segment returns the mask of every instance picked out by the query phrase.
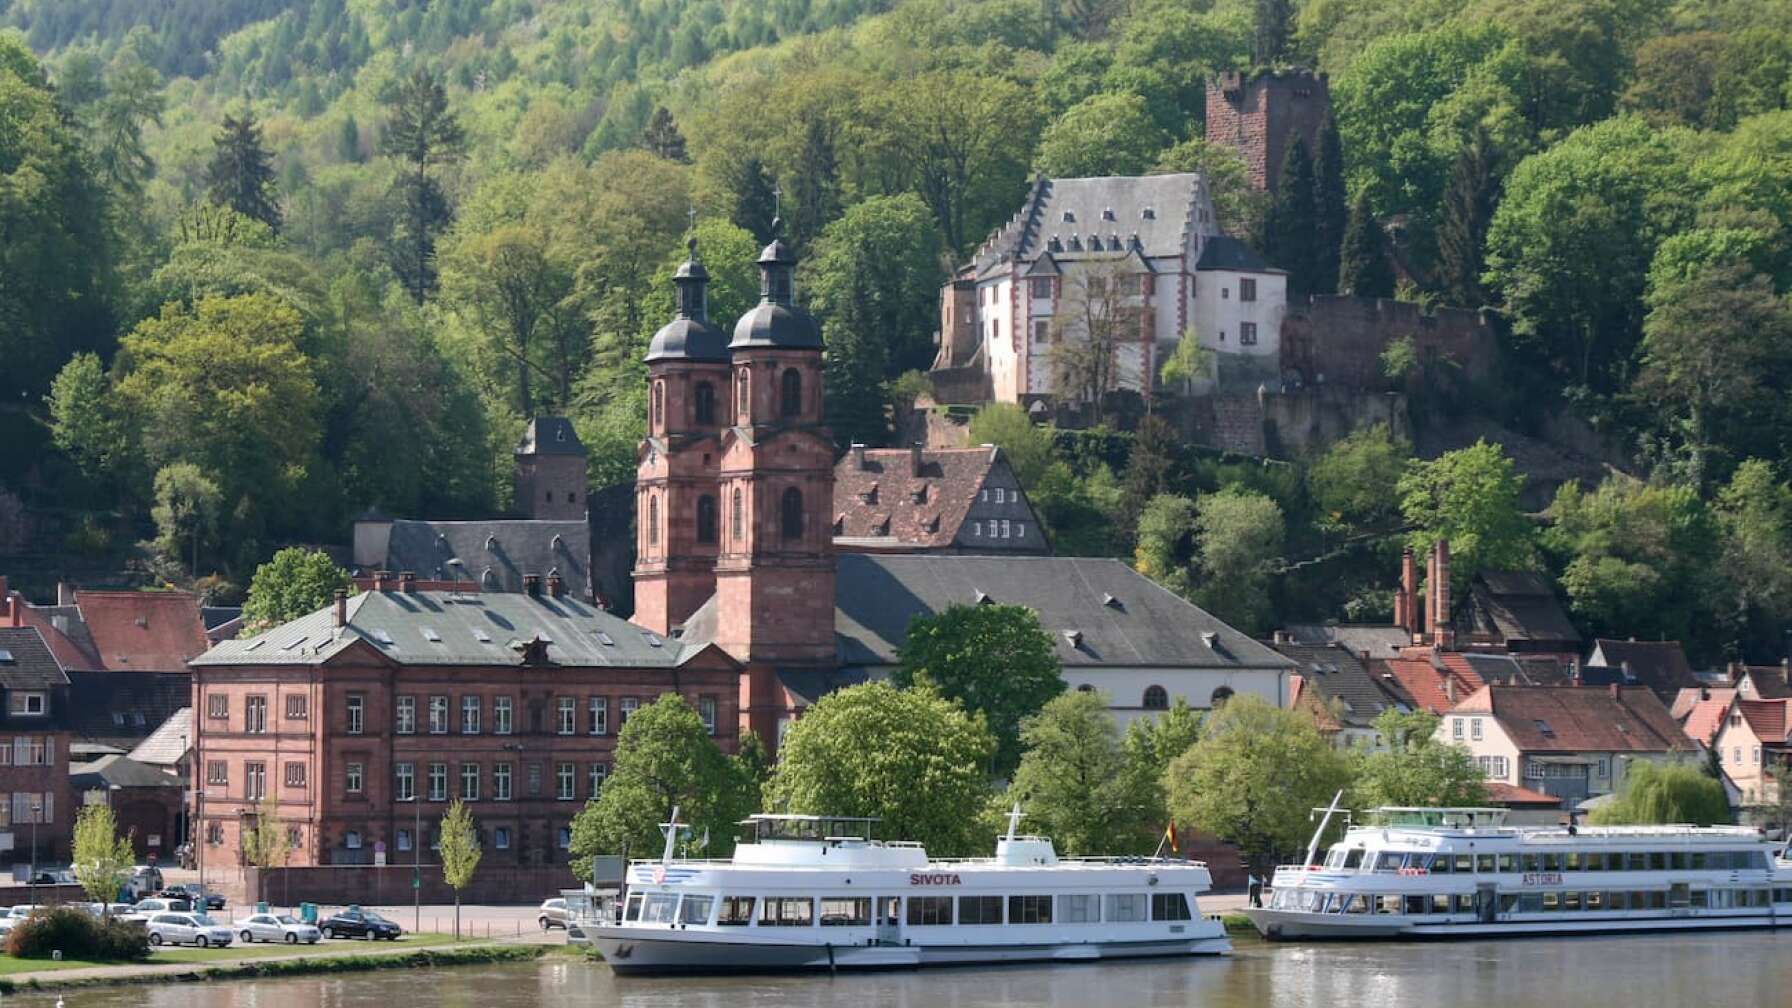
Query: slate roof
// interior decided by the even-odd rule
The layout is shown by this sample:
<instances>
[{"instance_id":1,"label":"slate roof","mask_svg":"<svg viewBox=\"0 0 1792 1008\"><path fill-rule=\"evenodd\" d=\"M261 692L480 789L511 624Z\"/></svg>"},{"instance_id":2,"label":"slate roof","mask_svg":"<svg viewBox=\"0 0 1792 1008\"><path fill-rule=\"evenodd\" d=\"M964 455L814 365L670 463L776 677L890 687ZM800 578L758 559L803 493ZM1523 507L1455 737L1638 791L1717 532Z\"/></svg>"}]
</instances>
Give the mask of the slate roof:
<instances>
[{"instance_id":1,"label":"slate roof","mask_svg":"<svg viewBox=\"0 0 1792 1008\"><path fill-rule=\"evenodd\" d=\"M1311 690L1333 716L1341 714L1345 725L1358 728L1368 728L1376 717L1388 708L1410 708L1411 701L1395 682L1382 680L1359 655L1337 644L1273 643L1272 648L1296 663L1296 671L1303 681L1303 691Z\"/></svg>"},{"instance_id":2,"label":"slate roof","mask_svg":"<svg viewBox=\"0 0 1792 1008\"><path fill-rule=\"evenodd\" d=\"M1023 605L1036 610L1065 668L1108 666L1223 669L1272 669L1292 671L1293 662L1171 593L1116 559L1080 557L838 554L836 577L836 630L842 665L893 665L914 615L931 615L956 604L992 603Z\"/></svg>"},{"instance_id":3,"label":"slate roof","mask_svg":"<svg viewBox=\"0 0 1792 1008\"><path fill-rule=\"evenodd\" d=\"M1482 688L1454 708L1451 713L1491 713L1521 752L1629 752L1650 753L1691 750L1695 748L1654 692L1644 687L1545 687L1492 684Z\"/></svg>"},{"instance_id":4,"label":"slate roof","mask_svg":"<svg viewBox=\"0 0 1792 1008\"><path fill-rule=\"evenodd\" d=\"M1746 677L1752 696L1759 699L1777 699L1792 698L1792 686L1787 683L1787 670L1782 666L1748 666L1743 671L1737 684L1740 688L1741 678Z\"/></svg>"},{"instance_id":5,"label":"slate roof","mask_svg":"<svg viewBox=\"0 0 1792 1008\"><path fill-rule=\"evenodd\" d=\"M1784 744L1789 741L1788 734L1789 719L1787 709L1789 700L1736 700L1735 708L1763 744Z\"/></svg>"},{"instance_id":6,"label":"slate roof","mask_svg":"<svg viewBox=\"0 0 1792 1008\"><path fill-rule=\"evenodd\" d=\"M1084 243L1092 236L1100 236L1104 250L1111 241L1130 251L1136 234L1139 251L1146 257L1164 258L1181 256L1188 236L1197 231L1217 233L1217 222L1210 220L1203 228L1195 219L1196 204L1204 183L1196 172L1143 176L1112 176L1034 180L1018 213L989 236L973 257L971 273L982 275L1004 262L1031 261L1047 251L1054 236L1060 240L1059 258L1077 258L1069 243L1073 235Z\"/></svg>"},{"instance_id":7,"label":"slate roof","mask_svg":"<svg viewBox=\"0 0 1792 1008\"><path fill-rule=\"evenodd\" d=\"M76 737L116 746L127 751L148 736L178 710L191 703L191 675L189 671L157 673L129 672L75 671L70 673L70 700L65 717Z\"/></svg>"},{"instance_id":8,"label":"slate roof","mask_svg":"<svg viewBox=\"0 0 1792 1008\"><path fill-rule=\"evenodd\" d=\"M0 627L0 686L7 690L46 690L68 685L70 679L42 635L34 626Z\"/></svg>"},{"instance_id":9,"label":"slate roof","mask_svg":"<svg viewBox=\"0 0 1792 1008\"><path fill-rule=\"evenodd\" d=\"M365 642L396 661L411 665L521 666L520 644L538 638L546 642L549 663L577 667L674 668L705 650L707 643L663 639L577 598L502 593L468 594L434 591L368 591L347 599L347 625L336 627L333 605L250 638L222 642L193 662L195 667L250 665L321 665L358 642Z\"/></svg>"},{"instance_id":10,"label":"slate roof","mask_svg":"<svg viewBox=\"0 0 1792 1008\"><path fill-rule=\"evenodd\" d=\"M779 668L776 672L780 684L798 706L813 706L822 696L839 689L862 684L870 680L870 676L862 669L801 669Z\"/></svg>"},{"instance_id":11,"label":"slate roof","mask_svg":"<svg viewBox=\"0 0 1792 1008\"><path fill-rule=\"evenodd\" d=\"M109 786L123 788L156 787L183 788L185 784L182 778L166 770L139 762L128 756L111 754L88 762L71 764L70 769L71 783L77 792L92 790Z\"/></svg>"},{"instance_id":12,"label":"slate roof","mask_svg":"<svg viewBox=\"0 0 1792 1008\"><path fill-rule=\"evenodd\" d=\"M587 452L569 419L558 416L540 416L530 420L516 449L516 454L552 454L585 456Z\"/></svg>"},{"instance_id":13,"label":"slate roof","mask_svg":"<svg viewBox=\"0 0 1792 1008\"><path fill-rule=\"evenodd\" d=\"M1412 636L1408 630L1395 626L1326 623L1322 624L1289 624L1283 629L1296 643L1311 644L1337 643L1357 654L1367 651L1372 659L1394 657L1411 644Z\"/></svg>"},{"instance_id":14,"label":"slate roof","mask_svg":"<svg viewBox=\"0 0 1792 1008\"><path fill-rule=\"evenodd\" d=\"M974 501L994 468L1008 466L998 447L923 450L918 473L911 449L864 449L856 446L835 465L834 516L835 536L869 540L887 539L889 546L916 549L944 549L954 545ZM1028 536L1010 540L992 539L976 544L994 553L1006 545L1023 552L1043 552L1044 544L1037 517L1027 504ZM1018 491L1018 481L1008 480L1004 482Z\"/></svg>"},{"instance_id":15,"label":"slate roof","mask_svg":"<svg viewBox=\"0 0 1792 1008\"><path fill-rule=\"evenodd\" d=\"M1239 239L1222 235L1210 235L1205 238L1201 252L1195 267L1197 271L1220 270L1239 272L1282 273L1287 272L1273 267L1260 255Z\"/></svg>"},{"instance_id":16,"label":"slate roof","mask_svg":"<svg viewBox=\"0 0 1792 1008\"><path fill-rule=\"evenodd\" d=\"M201 606L200 611L203 624L209 633L223 625L240 619L242 611L241 606Z\"/></svg>"},{"instance_id":17,"label":"slate roof","mask_svg":"<svg viewBox=\"0 0 1792 1008\"><path fill-rule=\"evenodd\" d=\"M131 758L141 763L162 766L173 766L180 762L190 748L193 735L191 706L178 709L129 753Z\"/></svg>"},{"instance_id":18,"label":"slate roof","mask_svg":"<svg viewBox=\"0 0 1792 1008\"><path fill-rule=\"evenodd\" d=\"M169 591L149 592L77 591L75 602L92 641L101 671L184 672L188 660L206 651L208 642L197 598L190 593Z\"/></svg>"},{"instance_id":19,"label":"slate roof","mask_svg":"<svg viewBox=\"0 0 1792 1008\"><path fill-rule=\"evenodd\" d=\"M1453 616L1457 631L1464 640L1488 640L1510 648L1560 649L1578 651L1582 639L1557 598L1554 586L1547 577L1534 572L1518 571L1482 571L1473 579L1467 596Z\"/></svg>"},{"instance_id":20,"label":"slate roof","mask_svg":"<svg viewBox=\"0 0 1792 1008\"><path fill-rule=\"evenodd\" d=\"M481 521L441 521L399 520L392 523L384 569L394 572L411 571L420 579L439 582L465 582L483 592L522 592L524 575L558 572L570 593L590 595L590 524L585 520L510 519Z\"/></svg>"},{"instance_id":21,"label":"slate roof","mask_svg":"<svg viewBox=\"0 0 1792 1008\"><path fill-rule=\"evenodd\" d=\"M1658 695L1671 698L1678 689L1701 685L1693 673L1679 641L1626 641L1597 639L1587 664L1625 668L1631 682L1654 689Z\"/></svg>"}]
</instances>

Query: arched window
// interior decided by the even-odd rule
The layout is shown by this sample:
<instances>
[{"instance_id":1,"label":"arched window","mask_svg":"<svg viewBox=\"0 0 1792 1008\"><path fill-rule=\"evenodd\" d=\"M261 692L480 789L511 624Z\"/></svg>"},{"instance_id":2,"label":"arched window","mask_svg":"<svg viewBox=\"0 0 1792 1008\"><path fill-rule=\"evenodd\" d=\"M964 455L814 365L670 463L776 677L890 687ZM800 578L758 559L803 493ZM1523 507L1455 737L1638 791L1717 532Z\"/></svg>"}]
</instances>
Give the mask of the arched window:
<instances>
[{"instance_id":1,"label":"arched window","mask_svg":"<svg viewBox=\"0 0 1792 1008\"><path fill-rule=\"evenodd\" d=\"M737 414L743 418L751 416L749 369L743 366L737 373L736 384L736 406Z\"/></svg>"},{"instance_id":2,"label":"arched window","mask_svg":"<svg viewBox=\"0 0 1792 1008\"><path fill-rule=\"evenodd\" d=\"M650 545L657 545L659 541L659 507L657 497L650 495L648 505L648 541Z\"/></svg>"},{"instance_id":3,"label":"arched window","mask_svg":"<svg viewBox=\"0 0 1792 1008\"><path fill-rule=\"evenodd\" d=\"M701 543L712 543L716 541L717 533L717 513L715 497L704 495L698 498L696 510L697 514L696 533L697 541Z\"/></svg>"},{"instance_id":4,"label":"arched window","mask_svg":"<svg viewBox=\"0 0 1792 1008\"><path fill-rule=\"evenodd\" d=\"M714 386L708 381L697 383L694 392L694 400L695 422L699 425L709 425L715 423L715 403Z\"/></svg>"},{"instance_id":5,"label":"arched window","mask_svg":"<svg viewBox=\"0 0 1792 1008\"><path fill-rule=\"evenodd\" d=\"M1216 709L1223 706L1234 694L1234 690L1228 686L1220 686L1213 691L1210 698L1210 707Z\"/></svg>"},{"instance_id":6,"label":"arched window","mask_svg":"<svg viewBox=\"0 0 1792 1008\"><path fill-rule=\"evenodd\" d=\"M1163 687L1156 685L1151 685L1144 692L1142 706L1148 710L1165 710L1169 707L1167 692Z\"/></svg>"},{"instance_id":7,"label":"arched window","mask_svg":"<svg viewBox=\"0 0 1792 1008\"><path fill-rule=\"evenodd\" d=\"M781 503L781 526L782 534L785 539L798 539L802 537L804 524L803 503L801 491L794 487L784 490Z\"/></svg>"},{"instance_id":8,"label":"arched window","mask_svg":"<svg viewBox=\"0 0 1792 1008\"><path fill-rule=\"evenodd\" d=\"M744 538L744 514L743 495L741 489L737 487L733 491L731 505L731 538L734 549L741 548Z\"/></svg>"},{"instance_id":9,"label":"arched window","mask_svg":"<svg viewBox=\"0 0 1792 1008\"><path fill-rule=\"evenodd\" d=\"M799 416L802 412L802 376L797 368L787 368L781 375L781 414L786 417Z\"/></svg>"},{"instance_id":10,"label":"arched window","mask_svg":"<svg viewBox=\"0 0 1792 1008\"><path fill-rule=\"evenodd\" d=\"M664 382L655 382L652 389L652 422L656 430L664 425Z\"/></svg>"}]
</instances>

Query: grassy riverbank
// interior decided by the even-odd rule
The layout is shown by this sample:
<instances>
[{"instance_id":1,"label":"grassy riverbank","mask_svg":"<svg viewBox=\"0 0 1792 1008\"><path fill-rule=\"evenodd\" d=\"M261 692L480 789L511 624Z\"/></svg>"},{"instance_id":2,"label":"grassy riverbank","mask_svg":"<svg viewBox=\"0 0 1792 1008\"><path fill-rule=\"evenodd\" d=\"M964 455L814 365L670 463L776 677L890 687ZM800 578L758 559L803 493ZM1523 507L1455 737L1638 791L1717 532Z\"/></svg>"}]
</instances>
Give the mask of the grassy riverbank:
<instances>
[{"instance_id":1,"label":"grassy riverbank","mask_svg":"<svg viewBox=\"0 0 1792 1008\"><path fill-rule=\"evenodd\" d=\"M403 968L451 966L530 960L552 951L553 946L538 944L455 943L451 935L419 935L396 946L351 951L341 945L316 947L296 952L286 946L214 949L184 949L161 951L145 963L109 964L67 960L56 962L0 957L0 994L21 990L118 984L187 982Z\"/></svg>"}]
</instances>

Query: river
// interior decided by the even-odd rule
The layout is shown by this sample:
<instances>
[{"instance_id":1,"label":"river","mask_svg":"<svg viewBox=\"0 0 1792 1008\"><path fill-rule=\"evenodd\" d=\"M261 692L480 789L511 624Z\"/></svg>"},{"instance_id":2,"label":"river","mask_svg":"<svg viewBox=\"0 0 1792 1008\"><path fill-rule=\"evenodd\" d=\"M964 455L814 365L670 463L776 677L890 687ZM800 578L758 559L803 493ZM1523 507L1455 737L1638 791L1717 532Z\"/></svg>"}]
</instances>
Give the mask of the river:
<instances>
[{"instance_id":1,"label":"river","mask_svg":"<svg viewBox=\"0 0 1792 1008\"><path fill-rule=\"evenodd\" d=\"M1105 964L1077 964L783 977L647 979L614 977L603 965L556 959L527 964L333 975L272 980L73 990L62 995L67 1008L568 1008L1021 1008L1340 1008L1697 1008L1704 1005L1784 1005L1792 988L1792 932L1742 932L1675 936L1511 940L1473 943L1280 945L1243 944L1232 957ZM8 1008L52 1008L56 995L6 997Z\"/></svg>"}]
</instances>

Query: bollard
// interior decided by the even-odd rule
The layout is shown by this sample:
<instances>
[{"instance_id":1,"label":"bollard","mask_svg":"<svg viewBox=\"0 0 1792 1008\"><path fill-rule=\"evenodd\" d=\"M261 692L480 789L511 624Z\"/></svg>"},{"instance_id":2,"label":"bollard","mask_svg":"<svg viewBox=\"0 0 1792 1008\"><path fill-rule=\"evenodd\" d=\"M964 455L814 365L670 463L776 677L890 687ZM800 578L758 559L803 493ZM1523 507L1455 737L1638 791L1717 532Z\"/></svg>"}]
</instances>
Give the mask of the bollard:
<instances>
[{"instance_id":1,"label":"bollard","mask_svg":"<svg viewBox=\"0 0 1792 1008\"><path fill-rule=\"evenodd\" d=\"M52 956L52 960L58 962L62 961L64 959L62 950L58 949L53 951Z\"/></svg>"}]
</instances>

